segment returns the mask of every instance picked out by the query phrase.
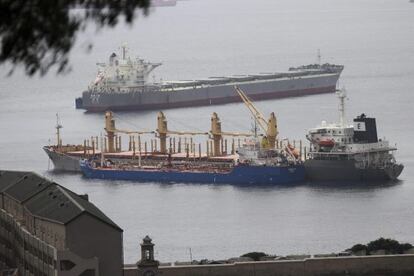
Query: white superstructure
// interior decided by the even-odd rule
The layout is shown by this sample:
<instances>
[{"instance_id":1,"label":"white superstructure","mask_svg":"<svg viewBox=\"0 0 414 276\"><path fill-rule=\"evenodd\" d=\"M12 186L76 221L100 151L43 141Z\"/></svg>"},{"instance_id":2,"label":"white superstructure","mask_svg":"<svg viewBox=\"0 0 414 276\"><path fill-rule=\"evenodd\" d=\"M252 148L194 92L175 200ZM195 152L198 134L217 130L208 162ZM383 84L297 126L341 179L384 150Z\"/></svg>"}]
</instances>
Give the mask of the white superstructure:
<instances>
[{"instance_id":1,"label":"white superstructure","mask_svg":"<svg viewBox=\"0 0 414 276\"><path fill-rule=\"evenodd\" d=\"M321 125L308 131L307 138L311 143L311 150L305 163L305 167L310 178L316 180L369 179L385 178L392 179L397 178L403 169L403 165L396 163L393 153L398 148L390 146L389 142L384 139L378 139L375 119L362 114L354 119L352 124L347 124L345 114L345 106L344 102L346 95L344 91L338 91L337 93L339 100L339 122L335 123L329 123L322 121Z\"/></svg>"},{"instance_id":2,"label":"white superstructure","mask_svg":"<svg viewBox=\"0 0 414 276\"><path fill-rule=\"evenodd\" d=\"M90 84L89 89L92 90L98 90L101 92L113 92L121 90L119 89L132 88L140 88L147 84L149 75L155 68L161 65L161 63L153 63L145 61L139 57L133 58L129 55L129 49L123 44L120 55L113 53L110 55L108 63L97 63L98 67L98 71L96 79Z\"/></svg>"}]
</instances>

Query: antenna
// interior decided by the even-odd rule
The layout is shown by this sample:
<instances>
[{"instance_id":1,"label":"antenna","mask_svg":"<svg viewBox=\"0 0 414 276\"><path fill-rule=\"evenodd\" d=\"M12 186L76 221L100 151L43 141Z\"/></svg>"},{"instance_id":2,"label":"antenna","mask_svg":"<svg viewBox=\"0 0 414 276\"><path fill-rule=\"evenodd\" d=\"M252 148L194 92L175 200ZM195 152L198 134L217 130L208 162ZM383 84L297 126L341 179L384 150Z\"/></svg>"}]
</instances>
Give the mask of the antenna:
<instances>
[{"instance_id":1,"label":"antenna","mask_svg":"<svg viewBox=\"0 0 414 276\"><path fill-rule=\"evenodd\" d=\"M346 91L344 86L343 88L339 90L338 89L336 93L340 101L339 105L339 109L340 123L341 127L344 127L346 123L345 112L345 105Z\"/></svg>"},{"instance_id":2,"label":"antenna","mask_svg":"<svg viewBox=\"0 0 414 276\"><path fill-rule=\"evenodd\" d=\"M64 127L60 124L60 120L59 115L60 114L56 113L56 127L55 125L56 130L57 140L57 144L56 144L58 147L61 146L60 131L61 127L62 128Z\"/></svg>"},{"instance_id":3,"label":"antenna","mask_svg":"<svg viewBox=\"0 0 414 276\"><path fill-rule=\"evenodd\" d=\"M321 52L319 48L317 51L317 64L320 65L321 65Z\"/></svg>"},{"instance_id":4,"label":"antenna","mask_svg":"<svg viewBox=\"0 0 414 276\"><path fill-rule=\"evenodd\" d=\"M257 123L257 119L252 117L253 121L252 126L251 124L251 129L254 134L254 136L256 139L258 135L257 134L258 130Z\"/></svg>"}]
</instances>

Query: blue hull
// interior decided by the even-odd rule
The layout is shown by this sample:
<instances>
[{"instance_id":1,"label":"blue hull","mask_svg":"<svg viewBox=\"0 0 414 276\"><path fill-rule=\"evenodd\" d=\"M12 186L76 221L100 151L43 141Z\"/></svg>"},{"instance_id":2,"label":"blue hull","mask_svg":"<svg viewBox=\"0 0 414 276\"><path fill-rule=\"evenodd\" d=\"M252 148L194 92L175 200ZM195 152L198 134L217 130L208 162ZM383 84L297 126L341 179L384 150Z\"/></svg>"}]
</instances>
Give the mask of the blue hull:
<instances>
[{"instance_id":1,"label":"blue hull","mask_svg":"<svg viewBox=\"0 0 414 276\"><path fill-rule=\"evenodd\" d=\"M285 167L248 166L237 166L227 173L203 172L178 171L174 170L132 170L110 169L93 168L87 162L81 162L81 169L84 175L88 178L106 179L115 180L129 180L141 182L158 182L193 183L208 183L246 185L274 185L291 183L304 181L305 177L304 165L297 165Z\"/></svg>"}]
</instances>

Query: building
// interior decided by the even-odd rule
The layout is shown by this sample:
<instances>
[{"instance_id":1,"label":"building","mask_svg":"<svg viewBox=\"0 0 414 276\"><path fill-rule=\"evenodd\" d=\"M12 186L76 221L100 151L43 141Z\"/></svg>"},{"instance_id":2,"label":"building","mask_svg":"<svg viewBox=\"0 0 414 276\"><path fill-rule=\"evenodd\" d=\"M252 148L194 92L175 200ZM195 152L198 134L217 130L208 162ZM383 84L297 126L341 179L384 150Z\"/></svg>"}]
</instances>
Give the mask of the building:
<instances>
[{"instance_id":1,"label":"building","mask_svg":"<svg viewBox=\"0 0 414 276\"><path fill-rule=\"evenodd\" d=\"M73 276L77 275L84 276L100 275L105 276L122 276L123 259L122 236L123 230L88 200L88 195L79 195L32 172L0 171L0 269L17 268L20 275L37 275L41 276L52 275Z\"/></svg>"},{"instance_id":2,"label":"building","mask_svg":"<svg viewBox=\"0 0 414 276\"><path fill-rule=\"evenodd\" d=\"M159 275L159 269L158 271L159 263L154 257L154 244L152 243L152 239L147 235L143 240L141 244L141 258L137 263L137 275L140 276L155 276Z\"/></svg>"}]
</instances>

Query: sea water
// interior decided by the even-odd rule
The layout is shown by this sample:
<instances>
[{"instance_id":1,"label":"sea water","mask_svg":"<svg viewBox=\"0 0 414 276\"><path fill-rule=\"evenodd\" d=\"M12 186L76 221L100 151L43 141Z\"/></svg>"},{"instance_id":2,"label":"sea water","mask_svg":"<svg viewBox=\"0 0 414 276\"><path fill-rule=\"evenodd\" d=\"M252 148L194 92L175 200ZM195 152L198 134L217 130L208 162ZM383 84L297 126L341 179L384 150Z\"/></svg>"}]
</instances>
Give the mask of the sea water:
<instances>
[{"instance_id":1,"label":"sea water","mask_svg":"<svg viewBox=\"0 0 414 276\"><path fill-rule=\"evenodd\" d=\"M155 244L156 258L162 261L189 260L191 250L193 259L219 259L237 256L250 251L261 251L271 254L327 253L341 251L357 243L366 243L382 236L413 243L414 217L414 110L414 5L405 0L257 0L192 0L178 1L175 7L152 9L148 17L140 15L132 27L121 23L116 28L97 31L93 25L78 35L70 57L71 72L58 76L52 71L44 77L26 77L20 67L8 78L9 65L0 66L0 169L35 171L78 193L89 193L89 199L124 230L124 260L129 264L139 259L139 243L146 234L151 235ZM55 143L56 112L61 117L63 143L83 143L84 139L103 134L104 120L102 114L88 114L74 108L74 101L96 76L96 62L104 62L126 42L132 54L163 65L155 70L151 80L180 80L265 72L286 71L289 67L317 62L317 52L320 48L322 62L346 65L338 85L347 89L346 115L349 120L362 113L377 118L378 134L398 146L397 160L406 165L399 182L390 183L305 184L279 187L241 187L225 185L138 183L119 181L88 180L77 174L53 173L52 166L41 146ZM333 93L306 97L265 101L254 103L267 116L271 111L277 114L280 137L305 141L306 129L317 126L322 120L334 121L338 119L338 101ZM218 112L224 131L250 131L251 116L242 102L228 105L165 110L170 130L209 131L211 112ZM155 129L157 111L116 113L117 126L128 129ZM89 42L94 46L91 52L86 51ZM195 141L204 141L205 137L197 137Z\"/></svg>"}]
</instances>

